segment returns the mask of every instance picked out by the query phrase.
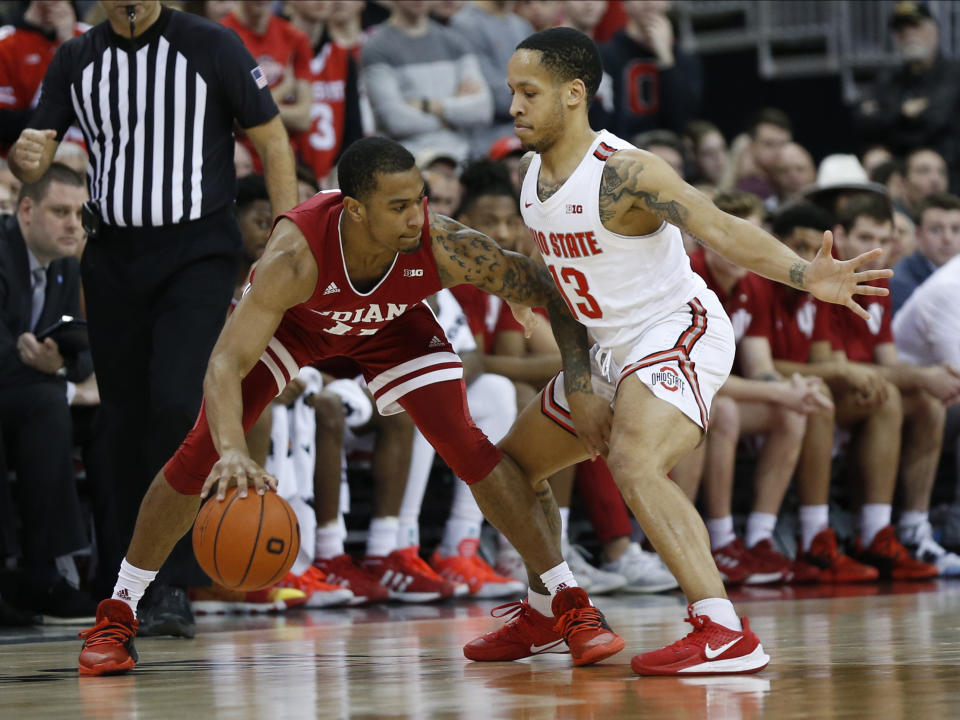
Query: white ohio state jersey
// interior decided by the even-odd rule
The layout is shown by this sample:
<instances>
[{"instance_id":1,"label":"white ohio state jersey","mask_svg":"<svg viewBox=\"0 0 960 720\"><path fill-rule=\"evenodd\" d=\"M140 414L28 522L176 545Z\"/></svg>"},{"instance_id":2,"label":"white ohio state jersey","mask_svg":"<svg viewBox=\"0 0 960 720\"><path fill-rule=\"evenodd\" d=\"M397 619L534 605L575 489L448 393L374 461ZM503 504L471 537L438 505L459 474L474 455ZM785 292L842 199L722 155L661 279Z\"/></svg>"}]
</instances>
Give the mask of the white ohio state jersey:
<instances>
[{"instance_id":1,"label":"white ohio state jersey","mask_svg":"<svg viewBox=\"0 0 960 720\"><path fill-rule=\"evenodd\" d=\"M522 215L561 293L577 319L588 328L601 347L610 348L633 343L650 324L682 306L698 293L706 292L706 284L691 270L678 228L665 222L653 233L642 236L623 236L603 227L599 212L599 195L603 171L607 160L618 150L635 147L607 131L601 131L575 170L554 195L542 203L537 196L537 183L541 162L539 154L533 157L524 179L520 198Z\"/></svg>"}]
</instances>

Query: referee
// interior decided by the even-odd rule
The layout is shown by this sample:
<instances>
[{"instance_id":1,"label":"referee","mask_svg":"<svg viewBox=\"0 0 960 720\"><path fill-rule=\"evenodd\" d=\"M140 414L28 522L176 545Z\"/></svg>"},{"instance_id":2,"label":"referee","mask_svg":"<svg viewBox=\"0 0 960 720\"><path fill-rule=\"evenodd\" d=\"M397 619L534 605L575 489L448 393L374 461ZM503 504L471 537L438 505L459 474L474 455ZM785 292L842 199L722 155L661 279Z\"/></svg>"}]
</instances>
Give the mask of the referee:
<instances>
[{"instance_id":1,"label":"referee","mask_svg":"<svg viewBox=\"0 0 960 720\"><path fill-rule=\"evenodd\" d=\"M297 190L292 150L262 70L232 31L207 20L161 6L160 1L102 2L108 20L59 47L44 77L38 107L8 157L12 172L27 184L45 173L66 130L74 123L82 130L89 153L87 172L90 200L83 217L89 239L81 263L92 351L112 457L111 469L122 542L116 550L116 566L132 533L138 507L153 476L184 439L199 411L206 363L225 318L234 287L240 238L233 206L236 182L233 158L235 121L243 128L262 158L273 214L280 214L297 204ZM193 619L184 587L206 582L196 565L188 542L182 542L161 575L160 584L141 613L141 634L173 634L193 637Z\"/></svg>"}]
</instances>

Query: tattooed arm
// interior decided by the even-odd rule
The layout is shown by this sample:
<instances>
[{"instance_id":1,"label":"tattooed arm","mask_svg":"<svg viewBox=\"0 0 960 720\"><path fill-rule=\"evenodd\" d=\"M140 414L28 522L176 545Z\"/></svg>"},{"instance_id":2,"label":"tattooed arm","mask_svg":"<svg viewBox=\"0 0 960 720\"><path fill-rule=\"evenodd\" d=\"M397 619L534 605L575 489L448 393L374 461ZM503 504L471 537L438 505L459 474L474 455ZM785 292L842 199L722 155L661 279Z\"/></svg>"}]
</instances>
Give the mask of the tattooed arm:
<instances>
[{"instance_id":1,"label":"tattooed arm","mask_svg":"<svg viewBox=\"0 0 960 720\"><path fill-rule=\"evenodd\" d=\"M810 293L825 301L845 305L862 317L869 320L869 314L852 299L854 295L886 295L886 289L860 284L892 275L890 270L855 272L858 266L882 253L879 248L848 261L836 261L831 256L832 233L825 232L822 247L813 261L807 262L767 232L746 221L722 212L707 197L685 182L659 157L641 150L620 150L607 161L602 178L599 201L601 219L606 227L621 234L637 235L649 232L651 215L684 229L733 262L773 280Z\"/></svg>"},{"instance_id":2,"label":"tattooed arm","mask_svg":"<svg viewBox=\"0 0 960 720\"><path fill-rule=\"evenodd\" d=\"M586 329L575 319L560 295L546 267L523 255L502 249L489 237L447 217L430 213L429 220L433 251L442 284L447 287L468 283L518 305L545 307L548 311L552 328L563 362L565 391L572 402L577 402L576 394L592 395L591 370ZM609 403L602 399L606 412L591 400L592 409L584 409L578 414L590 416L581 421L572 404L573 421L583 442L592 455L603 453L603 442L609 435Z\"/></svg>"}]
</instances>

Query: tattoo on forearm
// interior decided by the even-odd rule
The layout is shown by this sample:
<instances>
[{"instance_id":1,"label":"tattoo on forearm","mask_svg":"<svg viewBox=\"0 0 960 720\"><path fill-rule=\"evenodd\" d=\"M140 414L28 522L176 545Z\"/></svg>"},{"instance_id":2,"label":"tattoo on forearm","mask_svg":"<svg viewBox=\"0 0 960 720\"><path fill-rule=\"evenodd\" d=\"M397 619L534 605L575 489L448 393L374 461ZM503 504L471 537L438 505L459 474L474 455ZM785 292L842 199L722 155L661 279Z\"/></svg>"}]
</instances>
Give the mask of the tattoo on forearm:
<instances>
[{"instance_id":1,"label":"tattoo on forearm","mask_svg":"<svg viewBox=\"0 0 960 720\"><path fill-rule=\"evenodd\" d=\"M688 208L675 200L661 201L658 192L649 192L640 188L639 176L643 169L643 164L633 159L614 156L605 165L602 176L599 198L599 213L602 221L607 221L616 216L618 207L625 196L638 199L649 212L677 226L683 226L690 214Z\"/></svg>"},{"instance_id":2,"label":"tattoo on forearm","mask_svg":"<svg viewBox=\"0 0 960 720\"><path fill-rule=\"evenodd\" d=\"M545 307L548 311L554 336L559 346L564 368L565 388L568 393L592 391L589 351L586 329L576 320L561 296L546 266L517 253L505 251L485 235L443 216L433 216L430 230L441 281L445 287L466 283L470 283L485 291L517 304L534 307Z\"/></svg>"},{"instance_id":3,"label":"tattoo on forearm","mask_svg":"<svg viewBox=\"0 0 960 720\"><path fill-rule=\"evenodd\" d=\"M805 288L805 275L806 263L802 262L796 262L790 267L789 275L791 282L800 288Z\"/></svg>"}]
</instances>

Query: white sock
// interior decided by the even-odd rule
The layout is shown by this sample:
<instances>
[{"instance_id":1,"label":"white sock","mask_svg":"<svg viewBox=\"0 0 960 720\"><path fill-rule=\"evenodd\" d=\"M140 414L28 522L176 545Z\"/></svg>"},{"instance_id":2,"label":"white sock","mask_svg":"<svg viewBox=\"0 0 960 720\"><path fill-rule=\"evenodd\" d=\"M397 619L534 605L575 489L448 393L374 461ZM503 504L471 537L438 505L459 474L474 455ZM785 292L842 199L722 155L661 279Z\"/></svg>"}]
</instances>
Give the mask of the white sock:
<instances>
[{"instance_id":1,"label":"white sock","mask_svg":"<svg viewBox=\"0 0 960 720\"><path fill-rule=\"evenodd\" d=\"M742 624L731 602L725 598L707 598L693 603L693 612L695 616L706 615L714 622L732 630L739 631L743 630Z\"/></svg>"},{"instance_id":2,"label":"white sock","mask_svg":"<svg viewBox=\"0 0 960 720\"><path fill-rule=\"evenodd\" d=\"M548 590L551 596L556 595L559 590L570 588L579 586L565 561L558 565L548 570L540 575L541 580Z\"/></svg>"},{"instance_id":3,"label":"white sock","mask_svg":"<svg viewBox=\"0 0 960 720\"><path fill-rule=\"evenodd\" d=\"M800 506L799 511L799 516L801 527L801 542L803 552L808 552L815 536L820 532L828 528L828 505L816 505Z\"/></svg>"},{"instance_id":4,"label":"white sock","mask_svg":"<svg viewBox=\"0 0 960 720\"><path fill-rule=\"evenodd\" d=\"M569 539L569 525L570 507L560 507L559 512L561 520L561 537L565 539Z\"/></svg>"},{"instance_id":5,"label":"white sock","mask_svg":"<svg viewBox=\"0 0 960 720\"><path fill-rule=\"evenodd\" d=\"M751 512L748 517L747 521L745 542L747 547L751 548L763 540L772 540L773 534L777 521L777 516L771 513Z\"/></svg>"},{"instance_id":6,"label":"white sock","mask_svg":"<svg viewBox=\"0 0 960 720\"><path fill-rule=\"evenodd\" d=\"M483 521L483 516L469 487L464 482L457 482L449 518L446 522L440 550L442 554L448 557L459 554L464 555L475 555L479 544L480 532ZM470 541L461 547L464 540Z\"/></svg>"},{"instance_id":7,"label":"white sock","mask_svg":"<svg viewBox=\"0 0 960 720\"><path fill-rule=\"evenodd\" d=\"M156 577L158 571L143 570L132 565L124 558L121 563L117 581L111 598L123 601L130 607L136 617L137 606L139 601L143 596L148 586Z\"/></svg>"},{"instance_id":8,"label":"white sock","mask_svg":"<svg viewBox=\"0 0 960 720\"><path fill-rule=\"evenodd\" d=\"M725 546L737 539L733 529L733 520L732 516L726 516L721 518L707 519L705 523L709 534L712 549L716 550Z\"/></svg>"},{"instance_id":9,"label":"white sock","mask_svg":"<svg viewBox=\"0 0 960 720\"><path fill-rule=\"evenodd\" d=\"M915 536L919 530L929 522L929 515L928 511L907 510L901 512L898 524L898 532L903 542L911 542L915 540Z\"/></svg>"},{"instance_id":10,"label":"white sock","mask_svg":"<svg viewBox=\"0 0 960 720\"><path fill-rule=\"evenodd\" d=\"M887 526L891 524L892 507L890 504L876 503L863 505L860 512L861 532L861 546L865 549L869 547L878 532Z\"/></svg>"},{"instance_id":11,"label":"white sock","mask_svg":"<svg viewBox=\"0 0 960 720\"><path fill-rule=\"evenodd\" d=\"M397 542L400 549L419 545L419 517L426 488L435 455L435 451L419 430L415 430L411 452L407 481L400 509Z\"/></svg>"},{"instance_id":12,"label":"white sock","mask_svg":"<svg viewBox=\"0 0 960 720\"><path fill-rule=\"evenodd\" d=\"M344 554L343 535L339 519L322 526L317 526L315 533L315 557L319 559L331 559L340 555Z\"/></svg>"},{"instance_id":13,"label":"white sock","mask_svg":"<svg viewBox=\"0 0 960 720\"><path fill-rule=\"evenodd\" d=\"M366 552L367 557L378 557L388 555L397 548L397 538L399 522L397 517L372 518L369 529Z\"/></svg>"},{"instance_id":14,"label":"white sock","mask_svg":"<svg viewBox=\"0 0 960 720\"><path fill-rule=\"evenodd\" d=\"M528 603L534 610L547 617L553 617L552 608L552 599L550 595L544 595L537 593L531 589L528 589Z\"/></svg>"}]
</instances>

